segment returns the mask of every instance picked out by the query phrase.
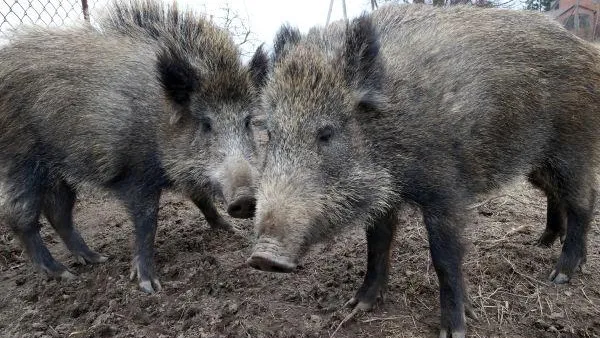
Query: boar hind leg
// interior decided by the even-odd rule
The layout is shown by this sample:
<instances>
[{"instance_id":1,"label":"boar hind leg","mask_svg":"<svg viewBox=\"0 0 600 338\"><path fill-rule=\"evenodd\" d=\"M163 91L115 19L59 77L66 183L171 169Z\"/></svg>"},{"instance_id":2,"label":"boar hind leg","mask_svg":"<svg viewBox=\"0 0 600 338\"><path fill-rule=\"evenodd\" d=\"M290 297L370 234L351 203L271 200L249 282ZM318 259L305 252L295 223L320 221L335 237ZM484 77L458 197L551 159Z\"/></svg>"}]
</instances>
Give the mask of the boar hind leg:
<instances>
[{"instance_id":1,"label":"boar hind leg","mask_svg":"<svg viewBox=\"0 0 600 338\"><path fill-rule=\"evenodd\" d=\"M55 260L43 242L40 233L41 226L39 221L42 205L42 193L43 175L37 165L30 165L30 172L9 176L10 185L7 190L5 199L2 208L2 217L4 221L14 232L23 244L24 247L34 266L45 273L50 277L57 278L71 279L76 276L70 272L60 263Z\"/></svg>"},{"instance_id":2,"label":"boar hind leg","mask_svg":"<svg viewBox=\"0 0 600 338\"><path fill-rule=\"evenodd\" d=\"M547 210L546 227L536 244L540 246L550 247L558 238L563 243L565 238L567 225L567 211L565 203L559 198L557 178L553 175L553 171L548 168L544 169L540 169L533 172L529 175L529 181L535 186L544 191L547 197Z\"/></svg>"},{"instance_id":3,"label":"boar hind leg","mask_svg":"<svg viewBox=\"0 0 600 338\"><path fill-rule=\"evenodd\" d=\"M46 189L43 202L43 212L49 222L61 238L68 249L79 263L83 264L90 263L100 263L105 262L107 258L91 250L73 225L73 220L72 213L75 202L76 194L64 181L59 180Z\"/></svg>"},{"instance_id":4,"label":"boar hind leg","mask_svg":"<svg viewBox=\"0 0 600 338\"><path fill-rule=\"evenodd\" d=\"M389 270L389 259L397 221L397 217L396 212L392 211L366 229L368 253L367 271L362 285L352 299L345 304L360 310L371 310L377 301L383 299L383 293L386 286Z\"/></svg>"},{"instance_id":5,"label":"boar hind leg","mask_svg":"<svg viewBox=\"0 0 600 338\"><path fill-rule=\"evenodd\" d=\"M571 169L567 174L562 176L562 180L559 192L561 201L565 204L566 208L567 222L566 234L563 245L561 254L555 268L550 275L550 280L558 284L564 283L568 282L576 269L585 263L586 257L586 249L587 235L593 214L596 197L596 182L594 173L590 171L585 173L580 167L576 176L575 171Z\"/></svg>"},{"instance_id":6,"label":"boar hind leg","mask_svg":"<svg viewBox=\"0 0 600 338\"><path fill-rule=\"evenodd\" d=\"M206 195L197 193L192 196L192 200L195 204L201 211L204 215L207 222L211 228L216 229L220 229L228 231L233 231L233 228L230 223L225 220L220 214L216 208L212 200Z\"/></svg>"},{"instance_id":7,"label":"boar hind leg","mask_svg":"<svg viewBox=\"0 0 600 338\"><path fill-rule=\"evenodd\" d=\"M431 256L434 267L439 280L440 288L441 322L440 338L465 338L465 292L462 269L463 248L460 235L463 224L462 218L457 215L449 206L444 206L442 201L437 204L432 203L426 206L422 206L425 224L427 229Z\"/></svg>"},{"instance_id":8,"label":"boar hind leg","mask_svg":"<svg viewBox=\"0 0 600 338\"><path fill-rule=\"evenodd\" d=\"M151 293L161 290L161 286L155 272L154 261L154 242L156 231L160 194L160 190L144 189L136 186L129 189L125 189L121 191L121 195L130 214L134 223L135 241L135 250L130 277L132 281L137 278L141 290L147 293Z\"/></svg>"}]
</instances>

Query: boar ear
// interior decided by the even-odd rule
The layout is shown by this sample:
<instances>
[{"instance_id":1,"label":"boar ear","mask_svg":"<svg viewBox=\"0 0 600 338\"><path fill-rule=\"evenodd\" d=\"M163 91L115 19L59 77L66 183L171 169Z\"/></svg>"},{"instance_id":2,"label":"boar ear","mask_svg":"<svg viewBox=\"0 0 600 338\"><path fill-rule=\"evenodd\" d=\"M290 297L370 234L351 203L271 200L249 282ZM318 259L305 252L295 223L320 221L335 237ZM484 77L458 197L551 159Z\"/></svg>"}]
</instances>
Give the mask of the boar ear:
<instances>
[{"instance_id":1,"label":"boar ear","mask_svg":"<svg viewBox=\"0 0 600 338\"><path fill-rule=\"evenodd\" d=\"M298 29L287 24L283 24L280 28L276 35L273 48L274 49L273 56L273 61L277 62L294 46L299 42L301 38L301 34Z\"/></svg>"},{"instance_id":2,"label":"boar ear","mask_svg":"<svg viewBox=\"0 0 600 338\"><path fill-rule=\"evenodd\" d=\"M370 91L379 89L383 68L379 53L380 47L378 34L371 20L367 14L364 14L353 20L347 27L345 44L345 48L343 54L344 75L349 83L356 89L362 91Z\"/></svg>"},{"instance_id":3,"label":"boar ear","mask_svg":"<svg viewBox=\"0 0 600 338\"><path fill-rule=\"evenodd\" d=\"M249 64L249 70L251 79L253 83L257 88L261 88L266 82L267 77L269 72L269 60L267 55L263 48L263 44L261 44L256 50Z\"/></svg>"},{"instance_id":4,"label":"boar ear","mask_svg":"<svg viewBox=\"0 0 600 338\"><path fill-rule=\"evenodd\" d=\"M188 60L181 56L175 48L165 48L159 52L157 59L157 69L159 80L165 92L168 101L173 109L170 121L173 124L177 123L182 116L188 110L192 93L196 91L199 87L199 79L195 69Z\"/></svg>"}]
</instances>

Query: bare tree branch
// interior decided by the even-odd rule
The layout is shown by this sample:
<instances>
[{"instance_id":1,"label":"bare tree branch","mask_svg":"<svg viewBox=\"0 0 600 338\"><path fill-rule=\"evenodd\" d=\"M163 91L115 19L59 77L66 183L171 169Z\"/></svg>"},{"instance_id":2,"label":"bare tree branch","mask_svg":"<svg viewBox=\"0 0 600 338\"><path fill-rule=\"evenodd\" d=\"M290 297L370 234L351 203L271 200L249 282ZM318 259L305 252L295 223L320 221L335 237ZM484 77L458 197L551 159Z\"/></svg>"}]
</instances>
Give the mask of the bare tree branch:
<instances>
[{"instance_id":1,"label":"bare tree branch","mask_svg":"<svg viewBox=\"0 0 600 338\"><path fill-rule=\"evenodd\" d=\"M243 56L251 56L258 45L258 41L248 22L250 18L244 18L238 10L232 8L230 4L227 2L220 8L218 13L214 13L210 15L212 21L216 24L224 29L228 30L234 40L242 51Z\"/></svg>"}]
</instances>

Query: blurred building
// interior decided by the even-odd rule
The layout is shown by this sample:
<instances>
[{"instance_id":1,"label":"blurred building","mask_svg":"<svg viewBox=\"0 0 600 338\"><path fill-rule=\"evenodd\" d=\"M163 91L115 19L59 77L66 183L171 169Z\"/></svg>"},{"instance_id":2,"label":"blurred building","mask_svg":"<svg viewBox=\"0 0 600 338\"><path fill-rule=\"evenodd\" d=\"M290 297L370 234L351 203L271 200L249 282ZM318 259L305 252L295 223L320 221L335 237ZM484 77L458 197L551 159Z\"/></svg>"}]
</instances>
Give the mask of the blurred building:
<instances>
[{"instance_id":1,"label":"blurred building","mask_svg":"<svg viewBox=\"0 0 600 338\"><path fill-rule=\"evenodd\" d=\"M598 40L600 33L599 20L600 0L556 0L552 2L550 11L545 12L563 24L566 28L582 38L591 41Z\"/></svg>"}]
</instances>

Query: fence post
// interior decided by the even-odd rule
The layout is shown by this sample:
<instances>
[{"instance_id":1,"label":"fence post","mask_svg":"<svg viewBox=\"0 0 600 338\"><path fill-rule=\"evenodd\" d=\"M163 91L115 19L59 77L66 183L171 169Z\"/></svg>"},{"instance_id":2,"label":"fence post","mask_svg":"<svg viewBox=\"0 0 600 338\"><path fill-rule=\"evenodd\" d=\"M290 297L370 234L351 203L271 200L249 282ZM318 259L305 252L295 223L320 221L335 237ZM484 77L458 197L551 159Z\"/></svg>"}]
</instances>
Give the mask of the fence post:
<instances>
[{"instance_id":1,"label":"fence post","mask_svg":"<svg viewBox=\"0 0 600 338\"><path fill-rule=\"evenodd\" d=\"M86 0L81 0L83 12L84 18L85 21L90 22L89 14L88 1Z\"/></svg>"}]
</instances>

